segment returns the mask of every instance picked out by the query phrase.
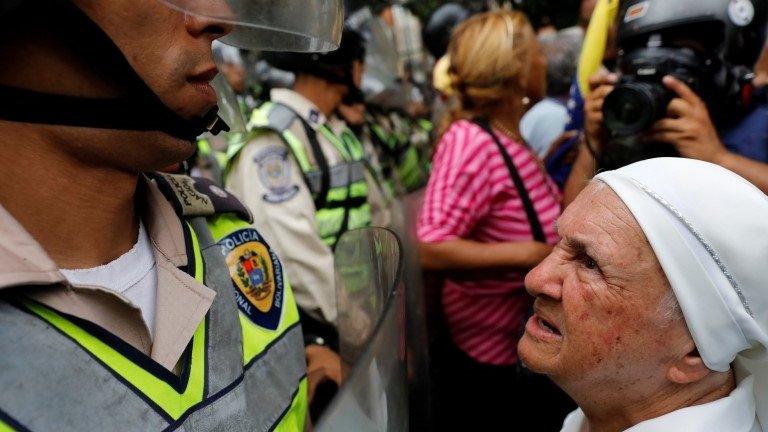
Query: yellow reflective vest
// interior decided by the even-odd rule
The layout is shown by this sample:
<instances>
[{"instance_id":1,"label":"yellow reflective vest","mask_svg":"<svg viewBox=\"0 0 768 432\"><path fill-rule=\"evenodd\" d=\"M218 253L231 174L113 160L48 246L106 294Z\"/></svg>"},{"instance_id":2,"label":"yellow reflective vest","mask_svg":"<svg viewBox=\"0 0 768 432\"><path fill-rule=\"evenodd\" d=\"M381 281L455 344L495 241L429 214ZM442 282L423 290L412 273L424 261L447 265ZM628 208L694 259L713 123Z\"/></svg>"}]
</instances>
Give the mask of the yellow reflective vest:
<instances>
[{"instance_id":1,"label":"yellow reflective vest","mask_svg":"<svg viewBox=\"0 0 768 432\"><path fill-rule=\"evenodd\" d=\"M349 230L371 226L371 209L368 199L368 186L366 182L366 173L371 171L363 146L354 134L348 128L338 137L326 126L321 126L319 132L330 141L343 157L343 162L330 167L318 144L304 143L290 131L290 127L294 122L303 120L287 106L277 103L267 102L253 112L248 128L251 138L270 130L279 135L293 155L302 171L304 180L313 196L316 211L315 216L318 232L326 245L333 248L342 234ZM246 139L239 144L229 146L225 178L229 168L240 152L250 140ZM316 164L311 163L308 151L312 151Z\"/></svg>"},{"instance_id":2,"label":"yellow reflective vest","mask_svg":"<svg viewBox=\"0 0 768 432\"><path fill-rule=\"evenodd\" d=\"M20 295L0 298L0 344L6 347L0 360L0 431L84 431L88 430L183 431L303 431L307 408L306 365L297 307L278 258L257 231L241 217L245 208L230 196L226 201L200 192L201 183L210 191L212 185L204 180L164 174L153 176L182 219L188 253L187 272L217 293L210 310L199 326L180 361L180 375L173 374L136 349L90 322L58 312Z\"/></svg>"}]
</instances>

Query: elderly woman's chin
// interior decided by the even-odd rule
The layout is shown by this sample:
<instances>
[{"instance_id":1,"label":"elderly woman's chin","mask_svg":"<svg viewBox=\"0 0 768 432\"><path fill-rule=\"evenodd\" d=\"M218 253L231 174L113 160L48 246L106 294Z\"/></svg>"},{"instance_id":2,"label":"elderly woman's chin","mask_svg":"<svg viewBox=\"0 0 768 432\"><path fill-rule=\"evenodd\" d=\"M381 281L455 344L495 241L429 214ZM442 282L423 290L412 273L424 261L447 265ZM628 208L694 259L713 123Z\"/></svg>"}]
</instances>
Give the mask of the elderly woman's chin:
<instances>
[{"instance_id":1,"label":"elderly woman's chin","mask_svg":"<svg viewBox=\"0 0 768 432\"><path fill-rule=\"evenodd\" d=\"M525 332L518 345L518 355L527 368L535 372L550 375L556 373L561 360L562 349L564 340L563 335L555 333L546 326L537 315L533 315L526 324Z\"/></svg>"}]
</instances>

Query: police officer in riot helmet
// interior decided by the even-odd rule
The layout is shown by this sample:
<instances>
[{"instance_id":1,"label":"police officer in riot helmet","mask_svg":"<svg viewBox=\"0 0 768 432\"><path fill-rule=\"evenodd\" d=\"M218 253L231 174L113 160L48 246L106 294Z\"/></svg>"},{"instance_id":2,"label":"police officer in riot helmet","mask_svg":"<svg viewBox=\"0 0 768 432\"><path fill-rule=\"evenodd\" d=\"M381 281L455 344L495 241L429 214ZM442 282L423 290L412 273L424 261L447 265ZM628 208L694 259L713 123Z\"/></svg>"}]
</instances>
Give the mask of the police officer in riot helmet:
<instances>
[{"instance_id":1,"label":"police officer in riot helmet","mask_svg":"<svg viewBox=\"0 0 768 432\"><path fill-rule=\"evenodd\" d=\"M752 68L763 46L768 8L763 0L745 0L647 1L631 0L620 11L619 44L620 49L617 73L593 78L593 91L587 98L587 149L597 156L599 168L612 169L643 159L661 156L696 156L697 150L687 152L686 148L697 146L693 141L707 139L719 141L716 133L732 127L752 109Z\"/></svg>"},{"instance_id":2,"label":"police officer in riot helmet","mask_svg":"<svg viewBox=\"0 0 768 432\"><path fill-rule=\"evenodd\" d=\"M207 181L159 172L164 167L181 162L193 152L195 137L206 131L214 134L230 128L217 109L217 94L210 84L217 72L210 47L217 38L240 47L326 52L338 45L344 11L340 0L223 1L157 0L18 0L0 2L0 50L4 64L0 71L0 326L0 430L145 430L302 430L307 413L307 365L295 301L278 256L251 223L248 209L236 198Z\"/></svg>"},{"instance_id":3,"label":"police officer in riot helmet","mask_svg":"<svg viewBox=\"0 0 768 432\"><path fill-rule=\"evenodd\" d=\"M342 104L354 104L363 100L359 87L363 65L364 46L358 33L345 29L339 50L323 53L264 52L263 57L273 67L294 73L296 78L292 88L276 88L271 91L269 101L254 111L249 122L249 141L229 149L225 177L226 188L240 195L249 207L264 209L254 216L259 223L268 228L266 233L286 259L286 269L296 293L308 344L335 347L337 338L335 324L337 315L333 263L333 249L340 236L348 230L370 226L390 226L391 213L386 207L383 188L375 170L371 168L367 150L336 112Z\"/></svg>"},{"instance_id":4,"label":"police officer in riot helmet","mask_svg":"<svg viewBox=\"0 0 768 432\"><path fill-rule=\"evenodd\" d=\"M338 92L342 97L342 101L346 103L353 103L364 100L358 84L355 81L355 74L361 74L359 61L365 56L365 49L359 33L353 30L345 29L342 35L342 43L337 50L326 53L301 53L279 52L264 52L261 57L275 68L297 74L309 75L321 78L333 84L338 85Z\"/></svg>"}]
</instances>

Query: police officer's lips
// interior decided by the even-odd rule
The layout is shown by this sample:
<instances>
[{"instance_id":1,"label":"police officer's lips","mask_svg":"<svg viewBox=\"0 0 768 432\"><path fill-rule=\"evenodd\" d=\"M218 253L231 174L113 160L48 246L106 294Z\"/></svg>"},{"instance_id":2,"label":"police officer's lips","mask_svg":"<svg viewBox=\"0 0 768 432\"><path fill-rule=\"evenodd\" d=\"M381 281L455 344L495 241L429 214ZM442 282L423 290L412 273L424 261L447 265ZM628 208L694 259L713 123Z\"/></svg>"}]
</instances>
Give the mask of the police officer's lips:
<instances>
[{"instance_id":1,"label":"police officer's lips","mask_svg":"<svg viewBox=\"0 0 768 432\"><path fill-rule=\"evenodd\" d=\"M217 103L216 93L214 89L210 84L210 83L218 73L218 70L215 65L206 68L206 69L196 74L191 75L187 78L187 82L189 82L201 96L207 105L212 106Z\"/></svg>"},{"instance_id":2,"label":"police officer's lips","mask_svg":"<svg viewBox=\"0 0 768 432\"><path fill-rule=\"evenodd\" d=\"M526 331L538 339L547 340L562 340L562 335L560 329L553 318L544 311L536 304L534 304L534 313L526 324Z\"/></svg>"}]
</instances>

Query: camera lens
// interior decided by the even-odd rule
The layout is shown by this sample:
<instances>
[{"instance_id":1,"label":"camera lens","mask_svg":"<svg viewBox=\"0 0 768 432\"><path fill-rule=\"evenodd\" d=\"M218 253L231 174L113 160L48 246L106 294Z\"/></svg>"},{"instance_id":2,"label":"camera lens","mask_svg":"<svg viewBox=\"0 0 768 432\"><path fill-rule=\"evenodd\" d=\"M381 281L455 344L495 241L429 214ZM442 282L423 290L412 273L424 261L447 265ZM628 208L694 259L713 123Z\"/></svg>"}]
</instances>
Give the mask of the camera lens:
<instances>
[{"instance_id":1,"label":"camera lens","mask_svg":"<svg viewBox=\"0 0 768 432\"><path fill-rule=\"evenodd\" d=\"M619 84L605 99L603 108L604 122L607 129L617 136L627 136L637 134L651 126L654 122L663 117L668 102L667 91L659 84L639 82Z\"/></svg>"}]
</instances>

